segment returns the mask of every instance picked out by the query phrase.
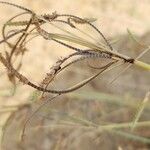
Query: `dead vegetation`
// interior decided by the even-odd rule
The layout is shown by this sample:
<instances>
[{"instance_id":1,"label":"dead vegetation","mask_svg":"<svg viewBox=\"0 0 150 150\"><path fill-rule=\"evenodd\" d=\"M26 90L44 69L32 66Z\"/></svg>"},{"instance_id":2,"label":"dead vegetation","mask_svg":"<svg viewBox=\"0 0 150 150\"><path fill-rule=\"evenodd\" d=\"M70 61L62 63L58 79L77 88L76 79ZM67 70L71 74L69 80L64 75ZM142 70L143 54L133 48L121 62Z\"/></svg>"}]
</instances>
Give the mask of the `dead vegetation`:
<instances>
[{"instance_id":1,"label":"dead vegetation","mask_svg":"<svg viewBox=\"0 0 150 150\"><path fill-rule=\"evenodd\" d=\"M137 60L149 50L149 45L138 42L130 32L130 36L134 42L142 47L143 53L134 58L119 53L112 45L113 42L108 40L99 29L92 24L93 19L87 19L68 14L60 14L56 12L51 14L39 15L27 8L10 3L0 1L4 5L8 5L18 8L24 12L16 15L9 19L3 26L2 31L3 38L0 42L0 44L5 43L9 49L2 53L0 53L0 60L7 70L7 75L14 87L17 87L18 80L23 83L35 89L37 94L35 99L37 102L42 104L31 113L30 111L33 106L29 104L19 107L15 113L8 120L5 128L2 142L6 149L11 149L6 143L9 139L9 135L15 133L9 133L9 128L8 126L21 117L21 120L15 126L19 128L18 133L14 136L18 139L18 143L11 138L9 143L14 143L15 149L23 149L28 145L33 144L29 142L29 138L39 137L42 133L43 130L49 134L42 139L40 139L32 141L36 143L34 148L36 150L40 141L45 142L47 138L52 144L47 146L53 149L70 149L73 140L75 144L72 149L77 149L76 145L81 145L81 149L87 149L86 144L82 147L82 142L86 141L90 145L92 138L92 145L88 149L96 149L103 143L98 140L101 135L106 140L110 139L110 145L103 144L105 149L115 148L120 145L116 142L114 146L111 141L114 137L108 138L111 134L117 135L115 141L119 141L118 136L128 137L126 139L132 139L136 141L139 141L143 144L149 144L150 142L148 138L140 136L140 134L132 134L132 132L126 133L127 128L130 132L130 129L133 125L129 118L125 114L122 123L117 123L122 120L118 118L115 125L111 120L115 121L114 116L109 120L109 116L103 119L99 119L99 109L95 110L96 107L103 107L95 102L90 101L87 103L85 99L81 104L81 108L74 100L74 98L69 101L69 97L63 94L72 93L91 82L92 85L93 80L100 75L105 75L108 71L116 69L118 67L123 68L119 75L133 65L137 66L149 71L150 69L150 65ZM49 72L45 76L40 84L33 83L31 80L20 72L23 62L23 58L27 51L26 45L37 37L41 37L46 40L56 42L60 47L64 46L69 49L73 50L73 52L65 57L60 59L51 67ZM64 72L73 71L72 77L76 72L74 66L78 67L78 65L85 70L88 68L87 73L89 77L82 79L76 83L73 83L77 80L70 80ZM149 121L138 122L140 116L143 111L148 100L143 102L138 110L136 117L134 119L134 127L149 127ZM65 110L65 105L70 105L68 109L77 108L75 112L69 111L74 114L79 114L80 117L68 114ZM47 25L58 29L57 33L53 32L53 30L47 31L43 26ZM82 28L87 25L92 31L92 34L84 32ZM63 108L57 110L55 104L58 99L62 99L58 106L62 104ZM102 42L96 41L93 35L93 33L99 35L103 40ZM33 121L31 129L36 131L26 133L27 126ZM34 124L37 124L35 116L42 118L38 122L39 125L35 127ZM129 102L126 104L133 108L137 107ZM50 104L54 105L54 109L45 107ZM28 117L22 118L21 115L25 115L26 112L29 112ZM19 58L21 58L19 63L16 66L15 61ZM92 107L95 109L91 109L88 114L86 109ZM19 18L30 18L26 20L16 20ZM75 137L81 136L81 140L75 140ZM118 74L112 81L113 82L118 78ZM116 106L111 108L114 113ZM59 83L57 84L59 77L60 74L61 76ZM61 27L56 24L62 24L62 27ZM67 77L68 80L61 79ZM89 114L93 111L95 111L93 114ZM122 128L125 130L116 130ZM89 137L85 138L87 133ZM53 104L49 102L53 100ZM88 105L85 109L84 105ZM59 84L63 84L63 86L59 85ZM42 143L41 146L45 146ZM42 147L38 149L44 149ZM69 135L71 138L68 139ZM55 118L53 122L53 117ZM45 127L48 123L49 125Z\"/></svg>"}]
</instances>

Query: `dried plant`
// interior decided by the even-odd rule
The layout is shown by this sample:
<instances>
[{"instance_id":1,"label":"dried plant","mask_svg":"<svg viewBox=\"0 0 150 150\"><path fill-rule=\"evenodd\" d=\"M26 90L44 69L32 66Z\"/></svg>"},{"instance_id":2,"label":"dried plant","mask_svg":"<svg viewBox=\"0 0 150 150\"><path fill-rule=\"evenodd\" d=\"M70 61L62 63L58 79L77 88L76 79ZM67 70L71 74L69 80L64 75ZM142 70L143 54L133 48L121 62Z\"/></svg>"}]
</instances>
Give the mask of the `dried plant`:
<instances>
[{"instance_id":1,"label":"dried plant","mask_svg":"<svg viewBox=\"0 0 150 150\"><path fill-rule=\"evenodd\" d=\"M99 29L92 24L93 20L87 19L72 15L68 14L59 14L55 12L51 14L38 15L33 11L21 6L7 2L0 1L0 3L4 5L4 4L12 6L17 8L25 12L16 15L11 18L3 25L2 32L3 39L0 41L0 45L1 44L5 43L11 51L6 51L5 54L0 53L0 62L5 66L7 70L7 74L11 82L15 85L16 78L20 80L24 84L26 84L39 91L42 91L42 97L44 97L44 93L49 93L61 95L67 93L72 92L82 87L88 83L101 74L103 74L111 69L118 66L118 63L125 64L129 64L128 68L133 65L140 67L149 71L150 69L150 65L145 63L138 60L140 58L131 58L120 53L115 50L107 39ZM60 59L50 68L50 72L47 73L40 86L39 86L31 81L26 77L22 74L19 71L23 62L21 61L17 67L18 68L14 68L13 63L15 59L19 56L24 56L27 50L26 45L27 43L37 36L40 36L47 40L53 41L60 45L61 45L73 50L74 52L65 57ZM57 75L77 62L90 59L99 59L99 64L102 58L111 60L110 62L101 67L95 67L98 71L97 73L90 77L66 89L52 90L48 89L48 85L53 82ZM90 30L96 31L99 36L103 39L105 43L97 42L93 36L85 32L78 28L78 24L83 25L81 26L87 25L92 29ZM62 27L57 26L57 23L60 23L68 27L73 30L77 30L95 42L88 41L87 39L73 33L69 31ZM60 30L64 32L64 34L60 34L46 31L42 27L43 24L49 24ZM22 18L26 18L26 14L30 16L29 20L16 21L17 18L21 16L25 16ZM34 113L35 113L39 110L35 111L27 121L24 127L23 136L24 134L26 125L32 117ZM9 40L15 37L17 40L15 44L11 43ZM147 49L144 51L148 51L150 47L143 45ZM79 45L76 48L73 44ZM49 98L44 104L50 101ZM85 47L85 49L80 48L80 46ZM12 26L14 28L12 31ZM40 108L44 106L42 105Z\"/></svg>"}]
</instances>

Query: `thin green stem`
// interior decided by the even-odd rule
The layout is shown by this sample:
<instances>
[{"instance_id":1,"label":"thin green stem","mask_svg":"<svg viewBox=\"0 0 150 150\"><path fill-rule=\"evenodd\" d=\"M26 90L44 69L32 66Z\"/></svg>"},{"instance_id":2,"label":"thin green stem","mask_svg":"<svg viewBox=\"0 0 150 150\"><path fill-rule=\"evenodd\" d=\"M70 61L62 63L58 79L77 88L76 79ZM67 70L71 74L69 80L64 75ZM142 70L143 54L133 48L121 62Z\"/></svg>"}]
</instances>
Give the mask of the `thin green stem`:
<instances>
[{"instance_id":1,"label":"thin green stem","mask_svg":"<svg viewBox=\"0 0 150 150\"><path fill-rule=\"evenodd\" d=\"M106 125L102 125L101 127L101 125L97 128L104 129L116 129L127 128L131 128L131 127L133 124L133 122L129 122L127 123L122 123L114 124ZM138 122L136 125L136 127L144 127L142 126L147 127L145 126L149 127L150 125L150 121L144 121L142 122Z\"/></svg>"},{"instance_id":2,"label":"thin green stem","mask_svg":"<svg viewBox=\"0 0 150 150\"><path fill-rule=\"evenodd\" d=\"M144 69L150 71L150 64L145 63L141 61L135 60L134 65L136 65L136 66Z\"/></svg>"}]
</instances>

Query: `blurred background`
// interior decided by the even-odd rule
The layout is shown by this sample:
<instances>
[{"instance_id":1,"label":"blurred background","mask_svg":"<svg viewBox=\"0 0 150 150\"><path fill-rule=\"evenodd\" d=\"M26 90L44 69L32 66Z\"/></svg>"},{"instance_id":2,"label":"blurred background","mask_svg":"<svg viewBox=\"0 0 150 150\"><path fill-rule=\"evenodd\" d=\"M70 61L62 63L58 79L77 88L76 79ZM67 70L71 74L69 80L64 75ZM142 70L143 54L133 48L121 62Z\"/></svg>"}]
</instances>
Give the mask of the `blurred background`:
<instances>
[{"instance_id":1,"label":"blurred background","mask_svg":"<svg viewBox=\"0 0 150 150\"><path fill-rule=\"evenodd\" d=\"M143 122L135 130L131 131L130 126L135 117L137 110L142 103L150 85L149 72L133 66L123 73L116 81L111 84L110 83L125 66L122 66L104 75L97 78L84 87L76 91L59 97L38 111L27 126L25 140L20 143L20 136L25 120L43 103L38 100L38 92L28 86L18 83L15 92L5 73L5 69L0 63L0 109L1 145L4 150L53 150L74 150L78 149L85 150L135 150L146 150L150 149L150 101L147 102L139 121ZM40 15L55 12L76 15L85 18L96 18L96 21L93 23L109 40L116 41L112 46L119 52L135 58L145 49L135 42L127 32L128 28L142 44L150 45L150 21L149 17L150 11L150 1L148 0L98 0L78 0L74 1L66 0L58 1L60 0L14 0L9 2L18 4L33 10ZM28 51L24 57L21 72L34 82L40 84L46 73L54 63L60 58L72 52L72 51L51 41L46 41L40 37L27 44ZM95 71L86 66L86 62L75 65L58 78L57 82L52 87L60 89L76 81L80 81L92 75ZM9 6L0 4L0 28L11 17L22 11L16 8ZM150 63L150 53L148 52L139 60ZM101 40L98 35L90 31L94 35L97 40ZM5 51L5 46L0 44L1 51ZM89 32L88 28L84 27L84 31ZM53 95L47 95L49 98ZM122 123L124 127L120 126ZM26 18L22 18L24 21Z\"/></svg>"}]
</instances>

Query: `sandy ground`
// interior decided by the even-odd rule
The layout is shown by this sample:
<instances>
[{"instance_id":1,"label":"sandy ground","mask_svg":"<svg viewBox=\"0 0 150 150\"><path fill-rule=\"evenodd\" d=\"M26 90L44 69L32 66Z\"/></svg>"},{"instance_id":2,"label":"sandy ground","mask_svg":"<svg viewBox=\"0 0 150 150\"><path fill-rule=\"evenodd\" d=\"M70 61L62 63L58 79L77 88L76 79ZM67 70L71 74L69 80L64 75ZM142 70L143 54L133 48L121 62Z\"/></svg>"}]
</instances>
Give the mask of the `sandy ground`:
<instances>
[{"instance_id":1,"label":"sandy ground","mask_svg":"<svg viewBox=\"0 0 150 150\"><path fill-rule=\"evenodd\" d=\"M119 0L121 1L115 0L73 0L75 1L67 0L23 0L12 0L14 1L9 1L29 8L33 10L39 14L51 13L55 11L59 13L63 13L72 14L84 17L95 18L98 20L94 24L108 37L114 37L120 35L126 35L128 28L137 35L141 36L149 31L150 23L149 15L150 11L150 0ZM24 59L24 63L22 72L28 76L32 80L39 83L44 75L48 71L50 66L60 57L66 55L69 51L63 47L58 50L58 46L50 42L46 42L41 38L28 45L30 51L26 55ZM8 97L2 96L0 98L0 106L24 103L28 99L30 94L34 90L26 86L21 86L18 91L16 95L12 97ZM17 9L6 5L0 5L0 27L2 27L3 23L10 17L14 14L21 11ZM2 95L6 95L10 93L8 90L11 86L6 77L2 75L1 80L0 88ZM0 124L1 126L4 122L4 118L8 115L4 114L6 115L1 115ZM4 68L0 65L3 73ZM2 45L0 49L4 48Z\"/></svg>"}]
</instances>

